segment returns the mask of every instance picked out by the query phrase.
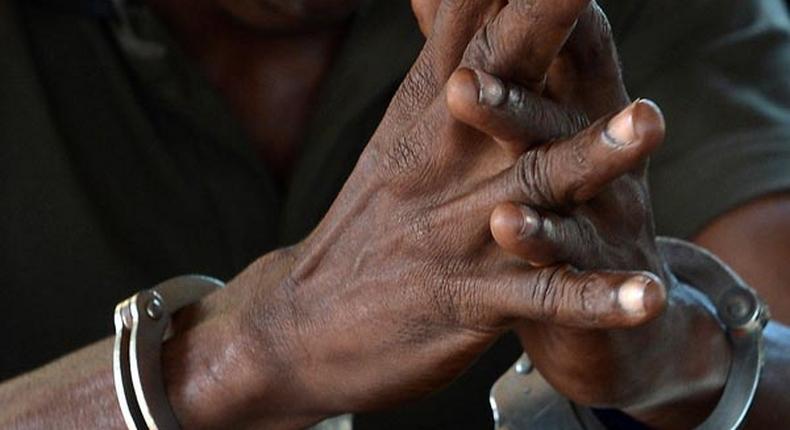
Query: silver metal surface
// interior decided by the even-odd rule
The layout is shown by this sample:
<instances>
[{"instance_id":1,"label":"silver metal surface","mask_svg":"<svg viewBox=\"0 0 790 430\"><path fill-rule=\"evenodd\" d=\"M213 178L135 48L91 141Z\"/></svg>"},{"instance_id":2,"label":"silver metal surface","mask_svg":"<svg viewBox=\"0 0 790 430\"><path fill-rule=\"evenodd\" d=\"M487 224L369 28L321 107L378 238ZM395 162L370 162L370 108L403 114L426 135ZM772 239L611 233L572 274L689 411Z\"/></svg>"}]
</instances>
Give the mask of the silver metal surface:
<instances>
[{"instance_id":1,"label":"silver metal surface","mask_svg":"<svg viewBox=\"0 0 790 430\"><path fill-rule=\"evenodd\" d=\"M659 248L673 273L682 281L703 292L716 307L719 318L726 327L732 348L732 362L727 382L720 400L710 417L697 428L701 430L739 429L743 424L755 396L764 361L763 329L767 323L769 317L767 309L756 294L739 276L720 260L708 251L687 242L675 239L659 239Z\"/></svg>"},{"instance_id":2,"label":"silver metal surface","mask_svg":"<svg viewBox=\"0 0 790 430\"><path fill-rule=\"evenodd\" d=\"M148 302L146 306L146 312L149 317L154 320L157 320L161 318L163 314L162 304L160 300L155 297Z\"/></svg>"},{"instance_id":3,"label":"silver metal surface","mask_svg":"<svg viewBox=\"0 0 790 430\"><path fill-rule=\"evenodd\" d=\"M769 315L767 309L756 294L730 269L716 257L703 249L687 242L674 239L658 238L659 249L673 273L678 279L703 293L715 307L718 317L726 329L732 349L732 362L727 383L719 403L708 419L696 429L703 430L733 430L741 428L755 395L764 361L764 353L762 331L768 321ZM523 357L492 388L490 400L496 424L495 428L499 430L564 429L573 430L601 430L605 428L595 417L590 409L577 406L556 392L537 371L523 372L527 358Z\"/></svg>"},{"instance_id":4,"label":"silver metal surface","mask_svg":"<svg viewBox=\"0 0 790 430\"><path fill-rule=\"evenodd\" d=\"M352 430L353 426L353 416L349 414L329 419L322 422L310 428L310 430Z\"/></svg>"},{"instance_id":5,"label":"silver metal surface","mask_svg":"<svg viewBox=\"0 0 790 430\"><path fill-rule=\"evenodd\" d=\"M514 367L515 372L521 375L527 375L531 373L534 369L531 360L525 354L517 361Z\"/></svg>"},{"instance_id":6,"label":"silver metal surface","mask_svg":"<svg viewBox=\"0 0 790 430\"><path fill-rule=\"evenodd\" d=\"M491 390L490 401L497 430L522 430L526 429L555 430L606 430L594 418L589 410L578 407L555 391L537 370L524 373L518 371L526 368L533 369L528 357L525 355L498 380Z\"/></svg>"},{"instance_id":7,"label":"silver metal surface","mask_svg":"<svg viewBox=\"0 0 790 430\"><path fill-rule=\"evenodd\" d=\"M128 428L135 430L174 430L180 427L170 407L163 381L161 363L161 345L170 325L172 315L184 307L197 302L212 292L223 287L222 283L211 278L200 276L185 276L170 280L158 285L152 289L141 292L122 302L116 307L115 316L116 337L113 358L113 365L116 393Z\"/></svg>"}]
</instances>

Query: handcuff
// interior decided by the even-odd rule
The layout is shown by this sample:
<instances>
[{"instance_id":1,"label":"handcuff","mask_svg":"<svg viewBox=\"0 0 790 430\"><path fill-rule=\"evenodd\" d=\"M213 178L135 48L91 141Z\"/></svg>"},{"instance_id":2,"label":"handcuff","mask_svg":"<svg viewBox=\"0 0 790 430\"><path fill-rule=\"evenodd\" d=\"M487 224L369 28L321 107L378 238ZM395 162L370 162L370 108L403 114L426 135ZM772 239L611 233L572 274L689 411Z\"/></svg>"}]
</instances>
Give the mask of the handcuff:
<instances>
[{"instance_id":1,"label":"handcuff","mask_svg":"<svg viewBox=\"0 0 790 430\"><path fill-rule=\"evenodd\" d=\"M658 238L657 242L659 250L673 275L704 295L715 308L717 318L725 331L732 351L732 360L726 384L718 404L712 413L697 429L702 430L736 430L742 427L755 397L765 358L763 331L770 319L768 308L754 291L731 269L717 257L700 247L678 239ZM525 430L554 428L568 430L605 430L605 426L601 423L591 409L577 405L557 393L531 364L529 357L524 356L498 380L491 390L490 401L497 430Z\"/></svg>"},{"instance_id":2,"label":"handcuff","mask_svg":"<svg viewBox=\"0 0 790 430\"><path fill-rule=\"evenodd\" d=\"M201 276L184 276L167 281L149 290L143 291L118 304L115 311L116 336L113 357L113 368L116 392L126 425L131 430L179 430L179 425L167 398L162 375L161 348L174 313L225 286L218 280ZM710 417L696 429L702 430L735 430L741 428L753 402L764 363L763 331L770 318L767 307L757 295L740 277L718 258L700 247L677 239L658 238L658 248L674 276L704 294L715 307L717 316L725 331L732 349L732 363L722 397ZM525 355L492 388L490 399L497 430L524 430L554 428L581 430L605 429L589 408L580 407L559 395L540 375Z\"/></svg>"},{"instance_id":3,"label":"handcuff","mask_svg":"<svg viewBox=\"0 0 790 430\"><path fill-rule=\"evenodd\" d=\"M149 290L143 291L118 304L115 309L114 320L116 332L113 354L113 371L116 394L127 428L131 430L178 430L180 427L168 400L162 375L161 344L167 339L173 315L182 308L198 302L208 295L224 287L222 282L209 277L190 275L172 279L162 283Z\"/></svg>"}]
</instances>

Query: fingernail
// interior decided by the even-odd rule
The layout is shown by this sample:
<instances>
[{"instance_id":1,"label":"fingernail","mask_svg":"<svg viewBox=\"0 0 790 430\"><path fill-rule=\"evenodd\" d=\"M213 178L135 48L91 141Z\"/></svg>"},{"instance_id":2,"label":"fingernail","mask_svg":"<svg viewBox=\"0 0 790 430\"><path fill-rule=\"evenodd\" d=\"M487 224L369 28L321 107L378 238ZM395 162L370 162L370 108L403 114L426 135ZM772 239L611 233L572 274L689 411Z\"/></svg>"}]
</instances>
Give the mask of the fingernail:
<instances>
[{"instance_id":1,"label":"fingernail","mask_svg":"<svg viewBox=\"0 0 790 430\"><path fill-rule=\"evenodd\" d=\"M478 96L478 103L492 107L496 107L504 104L507 95L504 84L499 78L479 70L475 70L479 93Z\"/></svg>"},{"instance_id":2,"label":"fingernail","mask_svg":"<svg viewBox=\"0 0 790 430\"><path fill-rule=\"evenodd\" d=\"M520 237L525 238L531 237L538 233L542 226L541 218L536 211L524 205L520 205L521 217Z\"/></svg>"},{"instance_id":3,"label":"fingernail","mask_svg":"<svg viewBox=\"0 0 790 430\"><path fill-rule=\"evenodd\" d=\"M633 111L633 120L636 137L643 141L663 141L665 130L665 121L660 109L656 103L648 99L639 99L635 104Z\"/></svg>"},{"instance_id":4,"label":"fingernail","mask_svg":"<svg viewBox=\"0 0 790 430\"><path fill-rule=\"evenodd\" d=\"M636 133L634 123L634 113L635 107L641 102L638 100L610 120L604 133L607 142L613 146L618 147L626 146L633 142L636 138Z\"/></svg>"},{"instance_id":5,"label":"fingernail","mask_svg":"<svg viewBox=\"0 0 790 430\"><path fill-rule=\"evenodd\" d=\"M618 291L618 302L621 308L627 313L631 315L636 315L640 316L646 314L645 295L649 281L645 278L641 276L636 276L638 277L631 278L621 285Z\"/></svg>"},{"instance_id":6,"label":"fingernail","mask_svg":"<svg viewBox=\"0 0 790 430\"><path fill-rule=\"evenodd\" d=\"M663 308L666 301L666 292L662 284L646 276L637 276L629 279L621 285L618 291L618 302L621 308L628 314L635 316L643 316L656 313L658 310Z\"/></svg>"},{"instance_id":7,"label":"fingernail","mask_svg":"<svg viewBox=\"0 0 790 430\"><path fill-rule=\"evenodd\" d=\"M511 203L497 207L492 215L491 220L492 228L495 238L507 244L520 241L533 236L541 229L541 220L539 215L532 209L524 206Z\"/></svg>"}]
</instances>

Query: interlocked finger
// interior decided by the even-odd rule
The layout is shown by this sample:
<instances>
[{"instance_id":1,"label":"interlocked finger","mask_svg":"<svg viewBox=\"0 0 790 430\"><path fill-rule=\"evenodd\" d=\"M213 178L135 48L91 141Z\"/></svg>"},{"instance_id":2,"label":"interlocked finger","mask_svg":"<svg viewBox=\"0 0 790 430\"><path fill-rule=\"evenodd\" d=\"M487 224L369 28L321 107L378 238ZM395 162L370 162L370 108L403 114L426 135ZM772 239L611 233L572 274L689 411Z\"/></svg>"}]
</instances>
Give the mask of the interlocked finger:
<instances>
[{"instance_id":1,"label":"interlocked finger","mask_svg":"<svg viewBox=\"0 0 790 430\"><path fill-rule=\"evenodd\" d=\"M566 106L572 106L586 114L591 121L595 121L604 116L623 109L630 101L623 82L620 64L610 24L607 17L597 3L593 1L581 16L576 27L549 72L547 85L548 91L555 100Z\"/></svg>"},{"instance_id":2,"label":"interlocked finger","mask_svg":"<svg viewBox=\"0 0 790 430\"><path fill-rule=\"evenodd\" d=\"M652 102L639 100L611 119L603 119L574 137L532 149L522 156L510 170L505 171L493 185L491 192L502 202L512 201L543 209L561 209L586 202L596 196L613 180L644 165L650 153L662 143L665 131L663 117L657 106Z\"/></svg>"},{"instance_id":3,"label":"interlocked finger","mask_svg":"<svg viewBox=\"0 0 790 430\"><path fill-rule=\"evenodd\" d=\"M512 319L524 319L570 327L588 329L612 329L632 327L646 323L660 314L666 305L666 290L662 282L655 276L646 272L580 272L569 266L556 266L532 271L528 275L514 276L507 282L503 282L493 297Z\"/></svg>"},{"instance_id":4,"label":"interlocked finger","mask_svg":"<svg viewBox=\"0 0 790 430\"><path fill-rule=\"evenodd\" d=\"M490 221L492 234L498 245L506 251L523 259L536 267L545 267L560 263L572 264L577 267L588 267L589 255L599 255L603 244L599 242L595 229L585 218L565 217L549 212L541 213L527 206L514 203L505 203L495 208Z\"/></svg>"},{"instance_id":5,"label":"interlocked finger","mask_svg":"<svg viewBox=\"0 0 790 430\"><path fill-rule=\"evenodd\" d=\"M443 90L448 78L457 67L473 35L482 25L499 11L506 0L445 0L438 2L438 8L435 12L434 30L429 35L423 50L402 84L393 106L401 110L394 118L398 121L407 122L429 105Z\"/></svg>"},{"instance_id":6,"label":"interlocked finger","mask_svg":"<svg viewBox=\"0 0 790 430\"><path fill-rule=\"evenodd\" d=\"M482 71L463 68L455 72L448 83L447 98L448 107L455 118L494 138L504 150L514 157L520 156L532 146L549 141L568 138L581 131L588 126L587 116L583 113L536 94L529 89L513 83L504 82L495 76Z\"/></svg>"},{"instance_id":7,"label":"interlocked finger","mask_svg":"<svg viewBox=\"0 0 790 430\"><path fill-rule=\"evenodd\" d=\"M562 48L581 14L589 4L590 0L511 0L494 19L483 26L475 35L464 55L462 66L483 70L506 80L517 82L533 90L538 90L544 85L546 72Z\"/></svg>"}]
</instances>

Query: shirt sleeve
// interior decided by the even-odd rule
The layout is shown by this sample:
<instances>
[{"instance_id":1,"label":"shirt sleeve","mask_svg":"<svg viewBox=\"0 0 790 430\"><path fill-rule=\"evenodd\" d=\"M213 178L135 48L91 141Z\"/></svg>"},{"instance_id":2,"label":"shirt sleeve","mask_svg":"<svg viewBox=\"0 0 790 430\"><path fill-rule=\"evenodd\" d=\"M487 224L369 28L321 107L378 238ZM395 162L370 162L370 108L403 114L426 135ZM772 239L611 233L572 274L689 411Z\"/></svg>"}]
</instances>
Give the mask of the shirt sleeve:
<instances>
[{"instance_id":1,"label":"shirt sleeve","mask_svg":"<svg viewBox=\"0 0 790 430\"><path fill-rule=\"evenodd\" d=\"M790 189L790 22L784 0L649 0L634 8L633 2L613 1L604 2L604 7L611 15L624 69L626 82L632 97L645 97L657 101L666 115L668 136L664 145L652 160L650 180L658 234L689 238L716 217L757 198ZM627 11L618 4L630 4Z\"/></svg>"}]
</instances>

